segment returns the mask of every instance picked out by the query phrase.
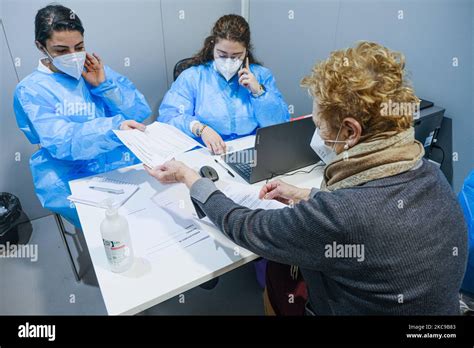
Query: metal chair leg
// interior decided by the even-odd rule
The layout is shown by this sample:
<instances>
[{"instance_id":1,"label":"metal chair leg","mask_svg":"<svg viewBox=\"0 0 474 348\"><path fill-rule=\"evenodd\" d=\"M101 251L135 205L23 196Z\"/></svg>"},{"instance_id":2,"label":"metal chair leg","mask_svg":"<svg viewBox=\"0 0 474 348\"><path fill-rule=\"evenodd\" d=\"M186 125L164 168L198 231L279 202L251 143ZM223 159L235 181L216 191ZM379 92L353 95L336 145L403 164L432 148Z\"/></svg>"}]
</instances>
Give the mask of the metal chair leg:
<instances>
[{"instance_id":1,"label":"metal chair leg","mask_svg":"<svg viewBox=\"0 0 474 348\"><path fill-rule=\"evenodd\" d=\"M70 248L65 236L67 232L61 217L59 214L54 214L55 219L60 233L61 238L66 249L69 257L70 262L75 278L78 283L81 279L78 271L75 264Z\"/></svg>"}]
</instances>

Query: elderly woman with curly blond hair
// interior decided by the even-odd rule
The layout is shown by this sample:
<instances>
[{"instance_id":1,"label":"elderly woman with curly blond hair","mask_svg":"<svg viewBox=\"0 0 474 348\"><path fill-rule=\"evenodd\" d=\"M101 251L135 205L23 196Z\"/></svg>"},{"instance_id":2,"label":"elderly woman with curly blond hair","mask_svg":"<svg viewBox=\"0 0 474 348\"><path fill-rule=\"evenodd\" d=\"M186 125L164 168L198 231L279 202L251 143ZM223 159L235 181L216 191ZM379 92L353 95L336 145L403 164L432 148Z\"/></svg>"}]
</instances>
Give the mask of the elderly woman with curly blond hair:
<instances>
[{"instance_id":1,"label":"elderly woman with curly blond hair","mask_svg":"<svg viewBox=\"0 0 474 348\"><path fill-rule=\"evenodd\" d=\"M301 189L279 181L270 182L261 189L261 199L291 200L297 202L294 206L277 210L251 210L236 204L217 189L211 181L200 176L181 162L172 161L148 171L162 183L175 182L185 183L190 189L191 198L197 209L204 213L235 243L270 260L299 267L306 282L308 293L307 314L326 315L459 315L458 293L465 269L467 257L467 232L460 208L449 185L438 168L423 159L423 147L414 137L412 108L387 108L387 106L417 104L418 100L405 77L403 56L375 43L361 42L354 47L332 53L328 59L316 65L309 76L303 79L302 84L314 98L313 116L317 129L311 145L326 163L321 189ZM399 110L412 110L403 114Z\"/></svg>"}]
</instances>

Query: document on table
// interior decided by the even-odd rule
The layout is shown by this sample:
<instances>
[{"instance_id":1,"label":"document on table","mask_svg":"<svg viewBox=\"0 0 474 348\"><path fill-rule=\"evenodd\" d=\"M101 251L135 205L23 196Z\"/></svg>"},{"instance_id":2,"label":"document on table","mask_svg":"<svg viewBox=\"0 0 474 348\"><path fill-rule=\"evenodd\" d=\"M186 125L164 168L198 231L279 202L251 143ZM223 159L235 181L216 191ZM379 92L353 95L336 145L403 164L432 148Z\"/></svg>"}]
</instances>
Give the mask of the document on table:
<instances>
[{"instance_id":1,"label":"document on table","mask_svg":"<svg viewBox=\"0 0 474 348\"><path fill-rule=\"evenodd\" d=\"M85 178L77 180L75 185L71 189L71 195L67 197L68 200L75 203L80 203L104 208L106 207L101 205L104 204L107 199L111 199L118 206L122 206L139 188L139 186L134 184L128 183L123 181L110 179L105 176L98 176L90 178Z\"/></svg>"},{"instance_id":2,"label":"document on table","mask_svg":"<svg viewBox=\"0 0 474 348\"><path fill-rule=\"evenodd\" d=\"M276 200L263 200L259 199L259 194L260 188L253 186L232 182L232 183L219 180L216 184L219 190L225 194L229 198L239 205L244 206L250 209L264 209L262 210L281 209L288 206ZM208 225L214 225L210 219L206 216L199 221Z\"/></svg>"},{"instance_id":3,"label":"document on table","mask_svg":"<svg viewBox=\"0 0 474 348\"><path fill-rule=\"evenodd\" d=\"M187 151L197 146L201 146L198 142L188 136L173 126L160 122L155 122L147 127L144 132L135 129L131 130L113 130L117 136L143 163L152 168L161 164L179 154Z\"/></svg>"},{"instance_id":4,"label":"document on table","mask_svg":"<svg viewBox=\"0 0 474 348\"><path fill-rule=\"evenodd\" d=\"M259 199L260 188L253 186L237 183L229 183L227 182L222 185L222 192L236 203L251 209L262 209L266 210L273 209L280 209L288 206L276 200L271 200Z\"/></svg>"},{"instance_id":5,"label":"document on table","mask_svg":"<svg viewBox=\"0 0 474 348\"><path fill-rule=\"evenodd\" d=\"M208 233L200 229L196 224L191 212L189 210L181 208L182 201L175 198L172 203L172 197L183 188L175 187L179 185L170 185L169 189L159 193L152 198L146 208L142 210L127 216L129 223L133 228L131 230L136 231L132 236L132 243L137 254L149 259L159 258L164 254L174 253L176 255L183 255L183 253L188 253L188 248L196 246L205 241L210 237Z\"/></svg>"},{"instance_id":6,"label":"document on table","mask_svg":"<svg viewBox=\"0 0 474 348\"><path fill-rule=\"evenodd\" d=\"M173 231L157 231L148 239L146 244L142 250L142 255L148 258L154 258L166 252L170 252L178 250L182 251L187 248L197 244L209 238L208 234L200 229L193 223L187 226L177 228Z\"/></svg>"}]
</instances>

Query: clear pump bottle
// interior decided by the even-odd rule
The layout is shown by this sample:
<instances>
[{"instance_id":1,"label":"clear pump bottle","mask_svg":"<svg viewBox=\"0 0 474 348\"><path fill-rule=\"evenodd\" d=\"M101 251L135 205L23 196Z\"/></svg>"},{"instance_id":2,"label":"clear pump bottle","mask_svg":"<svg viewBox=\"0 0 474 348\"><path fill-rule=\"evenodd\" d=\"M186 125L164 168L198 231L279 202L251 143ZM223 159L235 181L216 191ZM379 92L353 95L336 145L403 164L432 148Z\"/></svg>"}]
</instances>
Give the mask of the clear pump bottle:
<instances>
[{"instance_id":1,"label":"clear pump bottle","mask_svg":"<svg viewBox=\"0 0 474 348\"><path fill-rule=\"evenodd\" d=\"M113 272L120 273L129 269L133 263L134 257L129 230L128 222L125 217L119 214L117 205L112 200L107 200L102 204L106 209L105 214L105 218L100 225L100 229L106 254L110 267Z\"/></svg>"}]
</instances>

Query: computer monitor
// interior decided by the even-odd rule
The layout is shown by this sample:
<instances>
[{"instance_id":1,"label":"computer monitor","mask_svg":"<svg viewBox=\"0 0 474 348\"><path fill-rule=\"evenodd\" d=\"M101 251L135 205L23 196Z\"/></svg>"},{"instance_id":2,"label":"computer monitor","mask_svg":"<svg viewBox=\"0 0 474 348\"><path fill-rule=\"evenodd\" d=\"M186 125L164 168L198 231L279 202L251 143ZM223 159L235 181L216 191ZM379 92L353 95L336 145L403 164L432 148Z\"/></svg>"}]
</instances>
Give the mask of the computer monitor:
<instances>
[{"instance_id":1,"label":"computer monitor","mask_svg":"<svg viewBox=\"0 0 474 348\"><path fill-rule=\"evenodd\" d=\"M422 143L424 147L427 155L436 138L440 128L444 115L445 109L435 106L425 108L421 109L420 113L420 117L414 120L415 138Z\"/></svg>"},{"instance_id":2,"label":"computer monitor","mask_svg":"<svg viewBox=\"0 0 474 348\"><path fill-rule=\"evenodd\" d=\"M315 125L311 117L307 117L301 119L261 128L257 130L254 148L246 149L232 153L227 154L222 156L223 160L239 175L245 180L251 184L299 169L311 165L321 160L310 146L311 140L315 130Z\"/></svg>"}]
</instances>

